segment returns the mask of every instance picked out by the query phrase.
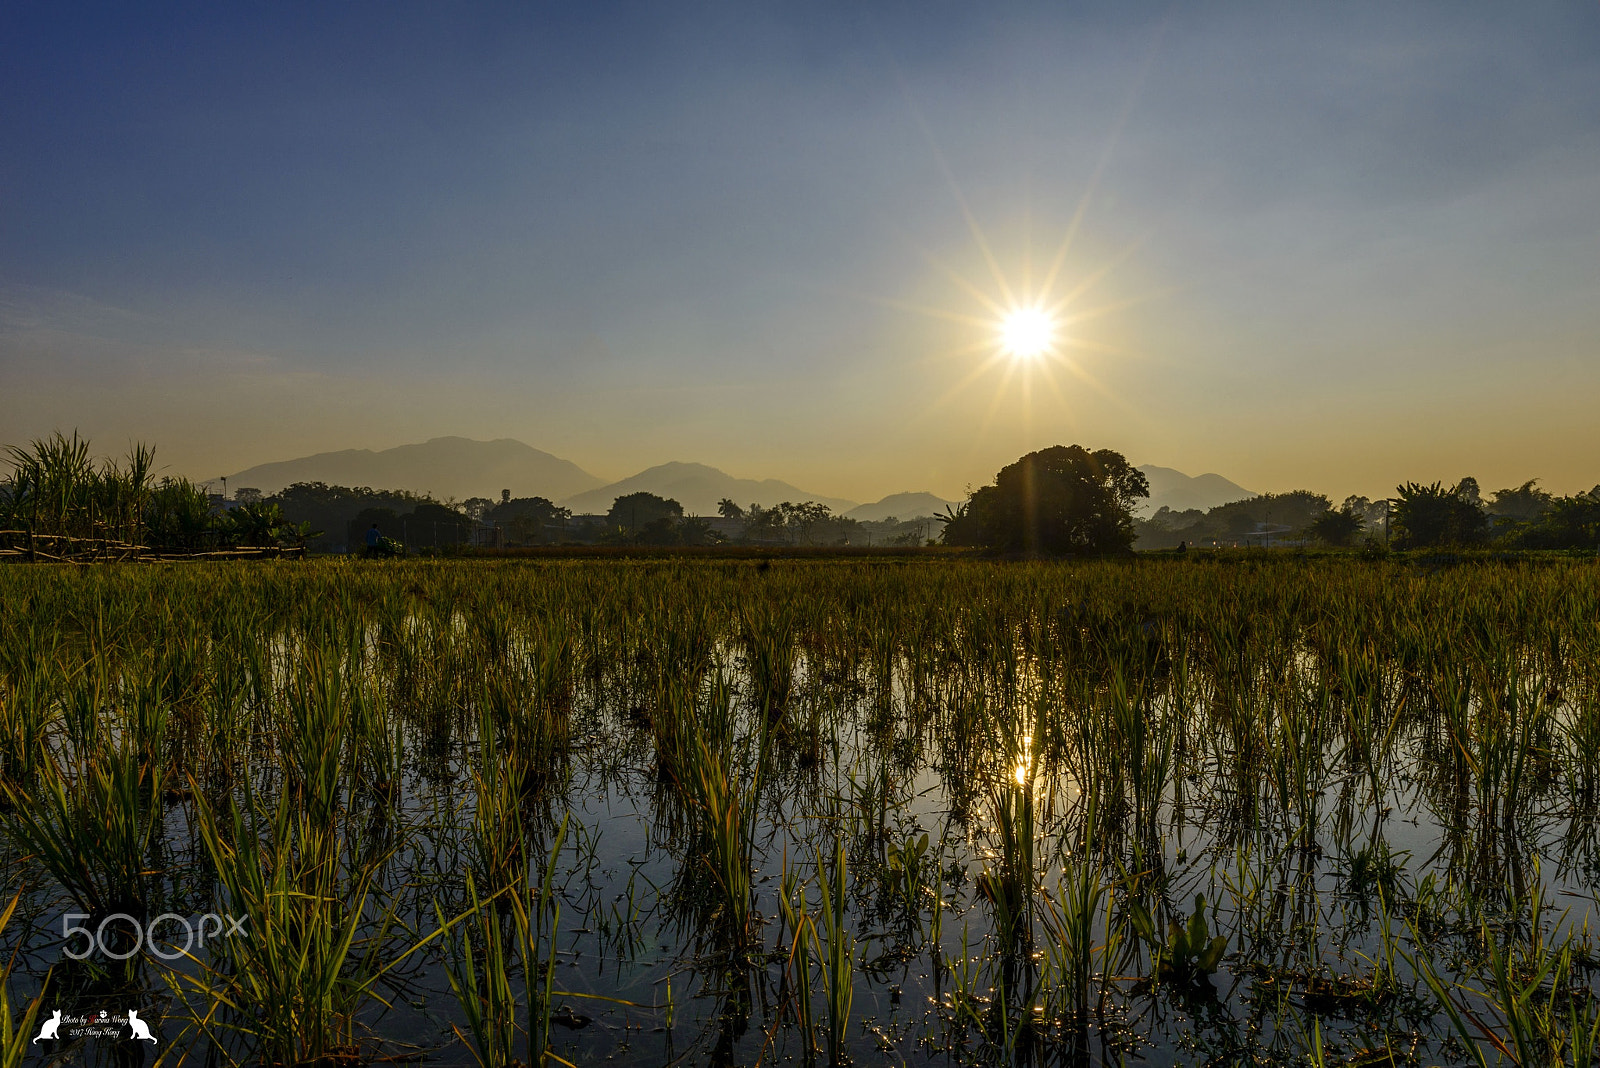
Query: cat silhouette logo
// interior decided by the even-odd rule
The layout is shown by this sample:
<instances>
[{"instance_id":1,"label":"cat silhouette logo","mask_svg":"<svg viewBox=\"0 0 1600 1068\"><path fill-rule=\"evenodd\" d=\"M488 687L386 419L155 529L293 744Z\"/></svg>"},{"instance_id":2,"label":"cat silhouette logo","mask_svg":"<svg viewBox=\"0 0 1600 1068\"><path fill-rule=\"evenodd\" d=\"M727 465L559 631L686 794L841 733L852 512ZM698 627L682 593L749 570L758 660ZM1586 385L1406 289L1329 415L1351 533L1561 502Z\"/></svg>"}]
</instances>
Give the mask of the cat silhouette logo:
<instances>
[{"instance_id":1,"label":"cat silhouette logo","mask_svg":"<svg viewBox=\"0 0 1600 1068\"><path fill-rule=\"evenodd\" d=\"M154 1044L158 1041L151 1032L149 1024L144 1020L140 1019L136 1010L130 1009L128 1013L128 1022L131 1032L128 1040L147 1040Z\"/></svg>"},{"instance_id":2,"label":"cat silhouette logo","mask_svg":"<svg viewBox=\"0 0 1600 1068\"><path fill-rule=\"evenodd\" d=\"M50 1019L44 1022L39 1033L32 1041L35 1043L41 1040L55 1040L58 1036L58 1032L62 1019L62 1011L58 1009L53 1011Z\"/></svg>"}]
</instances>

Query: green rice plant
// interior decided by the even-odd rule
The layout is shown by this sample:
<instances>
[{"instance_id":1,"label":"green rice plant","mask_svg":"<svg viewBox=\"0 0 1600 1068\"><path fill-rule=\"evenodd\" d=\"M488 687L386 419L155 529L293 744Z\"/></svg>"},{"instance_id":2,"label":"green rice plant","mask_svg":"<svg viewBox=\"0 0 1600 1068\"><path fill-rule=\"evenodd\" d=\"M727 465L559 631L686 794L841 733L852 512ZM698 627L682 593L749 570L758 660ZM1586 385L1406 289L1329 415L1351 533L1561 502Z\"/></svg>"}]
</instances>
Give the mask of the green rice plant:
<instances>
[{"instance_id":1,"label":"green rice plant","mask_svg":"<svg viewBox=\"0 0 1600 1068\"><path fill-rule=\"evenodd\" d=\"M980 1008L984 999L980 990L983 971L983 958L972 950L970 925L964 920L958 956L945 955L941 972L949 977L952 987L949 997L949 1008L954 1022L964 1027L969 1026L976 1029L985 1041L989 1039L988 1022Z\"/></svg>"},{"instance_id":2,"label":"green rice plant","mask_svg":"<svg viewBox=\"0 0 1600 1068\"><path fill-rule=\"evenodd\" d=\"M81 763L92 760L104 743L108 731L103 730L103 724L114 687L105 662L98 657L80 668L71 682L62 702L62 718L66 736L75 759Z\"/></svg>"},{"instance_id":3,"label":"green rice plant","mask_svg":"<svg viewBox=\"0 0 1600 1068\"><path fill-rule=\"evenodd\" d=\"M141 918L147 903L147 856L161 819L160 798L163 783L160 769L145 766L130 744L103 747L72 779L52 760L44 765L38 785L31 794L6 785L6 796L13 810L6 827L18 845L35 856L94 923L120 912Z\"/></svg>"},{"instance_id":4,"label":"green rice plant","mask_svg":"<svg viewBox=\"0 0 1600 1068\"><path fill-rule=\"evenodd\" d=\"M278 742L283 760L285 791L306 813L315 827L332 827L341 808L345 742L349 738L352 712L351 689L336 652L321 644L307 644L288 690L282 716L278 718Z\"/></svg>"},{"instance_id":5,"label":"green rice plant","mask_svg":"<svg viewBox=\"0 0 1600 1068\"><path fill-rule=\"evenodd\" d=\"M132 686L125 714L124 729L129 736L142 764L166 771L171 765L169 750L169 729L171 722L171 708L166 699L164 681L152 670L148 670Z\"/></svg>"},{"instance_id":6,"label":"green rice plant","mask_svg":"<svg viewBox=\"0 0 1600 1068\"><path fill-rule=\"evenodd\" d=\"M91 770L123 746L154 774L185 766L231 848L237 802L269 876L284 855L297 916L277 926L294 945L314 897L355 930L335 1002L371 1008L382 931L420 923L460 933L449 945L458 983L480 1007L507 1000L496 976L532 962L528 1044L548 1052L559 984L545 936L525 951L513 893L533 929L558 912L582 956L632 955L633 933L650 923L657 864L679 867L663 910L683 931L676 962L636 959L631 967L695 965L721 998L686 1000L681 971L672 978L678 1023L707 1022L739 1057L738 1018L759 996L761 914L780 893L789 903L777 949L786 956L772 1032L793 1022L824 1049L825 918L791 871L782 888L762 879L764 841L844 846L857 903L874 890L888 922L856 966L875 977L909 961L914 923L935 967L900 982L952 995L938 1017L983 1046L949 1059L1096 1059L1086 1046L1040 1053L1045 1026L1150 1036L1153 1060L1185 1023L1157 1023L1119 991L1141 954L1112 871L1161 900L1224 882L1232 898L1197 939L1188 907L1149 923L1153 956L1201 962L1218 935L1238 949L1241 983L1214 1006L1187 999L1195 1034L1222 1060L1251 1042L1226 1026L1251 978L1264 993L1248 1010L1261 1057L1296 1056L1286 976L1326 976L1332 990L1393 990L1391 1024L1413 1010L1387 923L1391 896L1432 946L1493 926L1513 994L1538 970L1524 911L1516 934L1500 927L1504 905L1527 899L1531 856L1560 859L1551 887L1580 889L1597 867L1595 701L1600 688L1599 574L1584 560L1423 569L1415 561L1195 555L1183 562L789 561L762 571L744 561L403 561L383 570L344 562L63 571L0 567L0 772L40 819L50 813L49 776L86 812ZM644 774L654 795L634 798L662 856L624 858L583 823L571 904L531 891L536 812L629 787ZM238 1057L267 1044L217 945L175 982L193 1008L196 1056ZM143 856L145 892L192 904L212 893L211 848L184 840L194 805L180 786ZM1564 1060L1579 1060L1593 1005L1553 969L1526 1002L1531 1035L1555 1034ZM1387 806L1407 819L1431 813L1446 848L1427 864L1379 849ZM1484 965L1448 993L1516 1051L1487 949ZM460 1034L485 1058L507 1058L503 1010L485 1011L482 1044L464 1017ZM1575 977L1585 968L1584 937L1545 918L1547 956L1571 941ZM943 852L904 830L933 810L949 814ZM329 834L273 830L282 798ZM304 1009L339 1058L354 1030ZM430 904L476 897L486 907L436 925ZM971 926L961 959L940 944L945 920ZM600 1028L572 1034L584 1056L606 1055ZM775 653L752 653L750 626L765 619ZM1414 1028L1426 1042L1452 1026L1442 1014ZM789 687L777 715L773 688L787 659ZM498 964L485 940L496 923L505 946ZM973 858L985 867L976 888L964 884ZM510 1040L523 1052L519 1004Z\"/></svg>"},{"instance_id":7,"label":"green rice plant","mask_svg":"<svg viewBox=\"0 0 1600 1068\"><path fill-rule=\"evenodd\" d=\"M828 1014L826 1037L830 1065L846 1064L849 1019L853 998L854 939L846 923L846 900L848 889L847 864L843 841L836 840L831 868L824 863L820 853L817 858L817 875L821 898L820 907L821 927L812 926L819 959Z\"/></svg>"},{"instance_id":8,"label":"green rice plant","mask_svg":"<svg viewBox=\"0 0 1600 1068\"><path fill-rule=\"evenodd\" d=\"M247 937L223 938L206 943L210 956L197 975L174 973L167 978L180 995L200 995L206 1008L192 1015L197 1028L218 1039L219 1010L227 1010L219 1025L246 1038L264 1060L284 1065L303 1063L354 1049L356 1012L370 997L384 970L378 959L394 917L381 916L376 929L358 941L371 890L371 869L349 870L344 863L343 836L337 823L324 823L285 792L271 808L258 802L247 785L242 802L235 801L221 819L197 790L194 800L198 828L223 893L220 909L246 925Z\"/></svg>"},{"instance_id":9,"label":"green rice plant","mask_svg":"<svg viewBox=\"0 0 1600 1068\"><path fill-rule=\"evenodd\" d=\"M560 898L555 892L558 862L568 829L570 814L564 817L550 845L536 886L526 883L510 895L520 961L523 972L527 1005L528 1054L533 1066L540 1068L550 1060L562 1060L550 1051L552 1016L557 992L554 985L556 961L555 946L560 924Z\"/></svg>"},{"instance_id":10,"label":"green rice plant","mask_svg":"<svg viewBox=\"0 0 1600 1068\"><path fill-rule=\"evenodd\" d=\"M1089 1017L1089 995L1094 973L1094 940L1097 920L1103 917L1111 886L1103 881L1101 868L1086 858L1066 870L1054 896L1045 895L1042 922L1045 935L1046 973L1042 984L1047 993L1047 1001L1065 1030L1078 1031L1086 1029ZM1109 937L1102 949L1102 960L1109 960L1112 947Z\"/></svg>"},{"instance_id":11,"label":"green rice plant","mask_svg":"<svg viewBox=\"0 0 1600 1068\"><path fill-rule=\"evenodd\" d=\"M754 688L753 698L756 706L765 716L778 714L788 702L793 683L797 638L795 617L789 605L777 605L761 599L745 609L743 623L748 675Z\"/></svg>"},{"instance_id":12,"label":"green rice plant","mask_svg":"<svg viewBox=\"0 0 1600 1068\"><path fill-rule=\"evenodd\" d=\"M504 935L491 901L481 900L470 871L465 875L475 931L482 946L481 973L470 932L460 932L447 936L445 970L452 990L466 1017L468 1035L462 1035L459 1028L452 1027L459 1039L468 1044L480 1068L503 1068L514 1063L516 1002L511 989ZM440 931L450 927L436 901L435 910Z\"/></svg>"},{"instance_id":13,"label":"green rice plant","mask_svg":"<svg viewBox=\"0 0 1600 1068\"><path fill-rule=\"evenodd\" d=\"M1131 798L1134 825L1147 843L1156 839L1156 822L1161 802L1173 772L1176 716L1169 702L1154 700L1136 666L1115 659L1110 666L1106 696L1108 737L1105 742L1120 768L1119 780L1125 776Z\"/></svg>"},{"instance_id":14,"label":"green rice plant","mask_svg":"<svg viewBox=\"0 0 1600 1068\"><path fill-rule=\"evenodd\" d=\"M0 678L0 789L13 788L25 793L32 788L39 772L49 758L46 746L48 727L52 719L49 700L49 683L41 670L31 670L12 680Z\"/></svg>"},{"instance_id":15,"label":"green rice plant","mask_svg":"<svg viewBox=\"0 0 1600 1068\"><path fill-rule=\"evenodd\" d=\"M473 774L476 791L472 836L479 871L492 894L507 888L519 886L525 878L528 860L525 851L525 826L521 809L525 765L503 752L489 717L486 713L481 719L479 760Z\"/></svg>"},{"instance_id":16,"label":"green rice plant","mask_svg":"<svg viewBox=\"0 0 1600 1068\"><path fill-rule=\"evenodd\" d=\"M703 927L713 933L723 950L737 955L745 952L755 939L751 875L756 828L760 815L760 794L767 761L767 749L772 732L764 717L758 729L757 747L748 780L740 771L730 736L732 719L726 687L718 676L712 680L704 720L691 720L687 725L689 736L678 782L692 819L693 835L691 847L701 872L708 877L716 893L705 909Z\"/></svg>"},{"instance_id":17,"label":"green rice plant","mask_svg":"<svg viewBox=\"0 0 1600 1068\"><path fill-rule=\"evenodd\" d=\"M812 975L813 945L817 943L818 935L807 901L805 884L800 881L797 870L790 867L786 849L781 864L779 905L790 947L785 965L784 980L794 1011L802 1042L802 1054L808 1061L816 1052L814 1017L812 1003Z\"/></svg>"},{"instance_id":18,"label":"green rice plant","mask_svg":"<svg viewBox=\"0 0 1600 1068\"><path fill-rule=\"evenodd\" d=\"M31 1051L30 1036L34 1034L33 1026L44 997L44 990L50 986L48 974L41 990L25 1007L20 1018L13 1017L10 989L10 980L16 964L15 951L0 972L0 1068L19 1068ZM0 913L0 935L5 931L21 899L21 893L15 895Z\"/></svg>"},{"instance_id":19,"label":"green rice plant","mask_svg":"<svg viewBox=\"0 0 1600 1068\"><path fill-rule=\"evenodd\" d=\"M1462 982L1448 983L1439 973L1425 942L1414 925L1410 929L1415 952L1398 951L1424 982L1476 1064L1487 1067L1485 1044L1499 1056L1517 1065L1591 1065L1600 1043L1600 1006L1595 1005L1585 983L1579 981L1572 937L1555 947L1546 940L1544 889L1536 874L1527 902L1527 945L1518 946L1515 934L1517 924L1507 928L1512 937L1503 941L1486 922L1480 926L1481 939L1488 952L1488 985L1481 991ZM1474 1012L1473 1002L1482 1003Z\"/></svg>"},{"instance_id":20,"label":"green rice plant","mask_svg":"<svg viewBox=\"0 0 1600 1068\"><path fill-rule=\"evenodd\" d=\"M929 857L930 836L925 831L919 838L908 837L901 843L890 842L887 846L884 867L884 880L896 912L905 928L918 926L924 900L928 896L927 879L938 867L938 856Z\"/></svg>"},{"instance_id":21,"label":"green rice plant","mask_svg":"<svg viewBox=\"0 0 1600 1068\"><path fill-rule=\"evenodd\" d=\"M978 891L993 909L997 935L1007 950L1031 940L1039 878L1037 866L1037 830L1035 824L1031 769L1024 772L1024 763L1013 764L1014 774L990 789L995 857L986 861L977 881Z\"/></svg>"}]
</instances>

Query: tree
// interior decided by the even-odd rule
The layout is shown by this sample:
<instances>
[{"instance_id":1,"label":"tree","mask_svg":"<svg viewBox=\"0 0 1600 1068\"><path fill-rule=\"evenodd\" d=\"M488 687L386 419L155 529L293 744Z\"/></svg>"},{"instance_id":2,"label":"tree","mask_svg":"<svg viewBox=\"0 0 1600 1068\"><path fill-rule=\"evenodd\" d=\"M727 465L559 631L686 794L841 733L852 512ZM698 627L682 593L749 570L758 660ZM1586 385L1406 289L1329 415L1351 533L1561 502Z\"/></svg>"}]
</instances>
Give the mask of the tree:
<instances>
[{"instance_id":1,"label":"tree","mask_svg":"<svg viewBox=\"0 0 1600 1068\"><path fill-rule=\"evenodd\" d=\"M286 519L276 503L263 503L258 499L253 502L240 504L229 509L227 526L230 539L242 545L253 546L264 546L278 544L280 540L293 536L293 526Z\"/></svg>"},{"instance_id":2,"label":"tree","mask_svg":"<svg viewBox=\"0 0 1600 1068\"><path fill-rule=\"evenodd\" d=\"M994 484L976 489L961 508L946 515L943 539L946 544L984 547L997 551L1055 555L1072 553L1099 554L1130 551L1135 535L1133 508L1137 501L1149 495L1148 480L1119 453L1108 449L1093 451L1074 445L1050 447L1024 456L998 473Z\"/></svg>"},{"instance_id":3,"label":"tree","mask_svg":"<svg viewBox=\"0 0 1600 1068\"><path fill-rule=\"evenodd\" d=\"M784 516L779 506L764 510L758 503L753 502L744 513L745 523L740 540L750 543L769 543L783 541L785 537Z\"/></svg>"},{"instance_id":4,"label":"tree","mask_svg":"<svg viewBox=\"0 0 1600 1068\"><path fill-rule=\"evenodd\" d=\"M1389 503L1382 499L1375 502L1364 496L1350 494L1340 506L1341 510L1353 512L1362 519L1364 528L1370 531L1381 528L1388 514Z\"/></svg>"},{"instance_id":5,"label":"tree","mask_svg":"<svg viewBox=\"0 0 1600 1068\"><path fill-rule=\"evenodd\" d=\"M473 523L470 519L448 506L431 501L417 504L413 511L400 517L402 529L410 546L433 547L470 543Z\"/></svg>"},{"instance_id":6,"label":"tree","mask_svg":"<svg viewBox=\"0 0 1600 1068\"><path fill-rule=\"evenodd\" d=\"M1488 528L1487 517L1479 503L1481 499L1476 481L1469 478L1448 489L1436 482L1428 486L1409 482L1397 488L1397 501L1391 521L1398 547L1405 548L1449 545L1462 546L1481 544L1487 539Z\"/></svg>"},{"instance_id":7,"label":"tree","mask_svg":"<svg viewBox=\"0 0 1600 1068\"><path fill-rule=\"evenodd\" d=\"M1337 510L1329 509L1314 519L1306 529L1308 534L1329 546L1347 547L1353 544L1364 527L1362 515L1348 505Z\"/></svg>"},{"instance_id":8,"label":"tree","mask_svg":"<svg viewBox=\"0 0 1600 1068\"><path fill-rule=\"evenodd\" d=\"M1507 539L1514 547L1540 549L1600 549L1600 486L1588 493L1553 499L1535 521L1520 525Z\"/></svg>"},{"instance_id":9,"label":"tree","mask_svg":"<svg viewBox=\"0 0 1600 1068\"><path fill-rule=\"evenodd\" d=\"M828 523L832 517L829 507L818 502L810 501L795 504L787 501L781 503L776 509L781 515L784 528L790 532L792 539L802 544L816 544L818 528Z\"/></svg>"},{"instance_id":10,"label":"tree","mask_svg":"<svg viewBox=\"0 0 1600 1068\"><path fill-rule=\"evenodd\" d=\"M512 543L526 545L547 543L560 538L566 531L567 523L571 517L571 510L556 505L545 497L506 498L485 513L485 519L500 525Z\"/></svg>"},{"instance_id":11,"label":"tree","mask_svg":"<svg viewBox=\"0 0 1600 1068\"><path fill-rule=\"evenodd\" d=\"M1552 494L1536 488L1538 479L1530 479L1519 487L1497 490L1489 506L1490 513L1495 516L1527 521L1535 519L1549 507L1554 499Z\"/></svg>"},{"instance_id":12,"label":"tree","mask_svg":"<svg viewBox=\"0 0 1600 1068\"><path fill-rule=\"evenodd\" d=\"M494 502L487 498L479 497L469 497L461 503L460 508L463 513L475 521L481 521L494 506Z\"/></svg>"},{"instance_id":13,"label":"tree","mask_svg":"<svg viewBox=\"0 0 1600 1068\"><path fill-rule=\"evenodd\" d=\"M677 532L679 544L694 546L720 544L723 540L722 535L712 528L709 520L701 517L690 517L679 523Z\"/></svg>"},{"instance_id":14,"label":"tree","mask_svg":"<svg viewBox=\"0 0 1600 1068\"><path fill-rule=\"evenodd\" d=\"M286 518L293 523L310 523L312 528L329 532L319 539L312 537L311 548L337 551L346 547L338 534L353 530L362 536L350 545L356 548L363 546L366 526L352 527L349 523L365 509L389 509L398 517L410 512L418 505L428 502L429 498L407 491L376 490L369 487L348 487L315 482L293 484L266 500L280 505Z\"/></svg>"},{"instance_id":15,"label":"tree","mask_svg":"<svg viewBox=\"0 0 1600 1068\"><path fill-rule=\"evenodd\" d=\"M722 498L718 504L718 514L725 519L743 519L745 512L741 507L730 498Z\"/></svg>"},{"instance_id":16,"label":"tree","mask_svg":"<svg viewBox=\"0 0 1600 1068\"><path fill-rule=\"evenodd\" d=\"M665 518L674 521L683 518L683 509L679 502L643 491L616 497L607 515L607 526L634 532L642 530L657 520Z\"/></svg>"}]
</instances>

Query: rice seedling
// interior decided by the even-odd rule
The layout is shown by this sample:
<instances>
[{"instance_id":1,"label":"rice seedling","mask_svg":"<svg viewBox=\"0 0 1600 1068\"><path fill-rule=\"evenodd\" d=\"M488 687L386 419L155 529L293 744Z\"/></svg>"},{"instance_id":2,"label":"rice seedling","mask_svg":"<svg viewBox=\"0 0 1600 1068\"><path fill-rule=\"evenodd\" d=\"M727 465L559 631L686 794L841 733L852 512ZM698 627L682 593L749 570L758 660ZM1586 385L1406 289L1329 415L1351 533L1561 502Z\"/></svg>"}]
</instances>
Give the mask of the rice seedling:
<instances>
[{"instance_id":1,"label":"rice seedling","mask_svg":"<svg viewBox=\"0 0 1600 1068\"><path fill-rule=\"evenodd\" d=\"M560 901L555 892L557 866L568 829L568 818L564 818L549 847L537 886L525 883L510 896L521 965L525 982L529 1060L533 1065L542 1066L550 1059L558 1059L550 1049L552 1020L555 998L556 938L560 923Z\"/></svg>"},{"instance_id":2,"label":"rice seedling","mask_svg":"<svg viewBox=\"0 0 1600 1068\"><path fill-rule=\"evenodd\" d=\"M853 1002L854 956L854 939L846 922L846 896L848 892L847 865L843 842L835 842L834 856L831 865L825 865L820 853L817 859L817 877L821 898L821 927L810 927L816 942L827 1009L826 1042L830 1065L840 1065L848 1062L847 1043L851 1007Z\"/></svg>"},{"instance_id":3,"label":"rice seedling","mask_svg":"<svg viewBox=\"0 0 1600 1068\"><path fill-rule=\"evenodd\" d=\"M14 1017L11 996L11 979L17 958L14 952L0 971L0 1068L18 1068L31 1051L29 1039L34 1034L33 1025L38 1016L43 997L42 991L26 1004L20 1017ZM21 900L21 893L15 895L0 912L0 935L3 935Z\"/></svg>"},{"instance_id":4,"label":"rice seedling","mask_svg":"<svg viewBox=\"0 0 1600 1068\"><path fill-rule=\"evenodd\" d=\"M805 884L800 881L798 871L790 867L786 852L782 860L780 905L785 934L779 944L786 940L789 944L784 974L787 1003L793 1005L795 1023L799 1030L802 1054L808 1061L816 1052L815 1031L812 1001L812 972L813 946L820 942L807 900Z\"/></svg>"},{"instance_id":5,"label":"rice seedling","mask_svg":"<svg viewBox=\"0 0 1600 1068\"><path fill-rule=\"evenodd\" d=\"M1111 937L1113 928L1106 913L1111 887L1103 881L1100 868L1086 860L1065 871L1055 896L1044 895L1043 923L1046 970L1041 984L1046 994L1046 1012L1074 1037L1087 1034L1090 1018L1090 992L1094 974L1096 926L1103 922L1106 940L1101 949L1102 973L1115 958L1115 947Z\"/></svg>"},{"instance_id":6,"label":"rice seedling","mask_svg":"<svg viewBox=\"0 0 1600 1068\"><path fill-rule=\"evenodd\" d=\"M261 1057L280 1064L298 1064L353 1050L357 1045L356 1015L382 973L380 958L393 919L385 917L374 930L362 924L371 891L371 868L349 870L339 825L317 821L310 809L296 806L287 790L269 807L248 789L220 815L196 794L196 822L218 880L223 911L243 924L247 937L217 939L206 946L212 955L198 975L172 975L179 996L198 995L203 1001L190 1014L196 1028L213 1035L218 1024L244 1037Z\"/></svg>"},{"instance_id":7,"label":"rice seedling","mask_svg":"<svg viewBox=\"0 0 1600 1068\"><path fill-rule=\"evenodd\" d=\"M160 820L161 770L141 764L138 753L128 744L101 747L73 777L53 762L46 765L36 792L30 796L7 785L7 796L13 810L8 827L19 846L31 853L96 926L120 914L142 919L147 903L147 856ZM120 926L110 929L125 934Z\"/></svg>"},{"instance_id":8,"label":"rice seedling","mask_svg":"<svg viewBox=\"0 0 1600 1068\"><path fill-rule=\"evenodd\" d=\"M466 1017L467 1033L455 1032L468 1044L479 1068L502 1068L513 1063L516 1037L515 1014L516 1005L511 986L504 934L491 902L482 901L469 871L466 878L474 930L483 949L481 970L470 931L449 937L447 943L446 972L452 990ZM450 925L436 903L436 917L441 931Z\"/></svg>"}]
</instances>

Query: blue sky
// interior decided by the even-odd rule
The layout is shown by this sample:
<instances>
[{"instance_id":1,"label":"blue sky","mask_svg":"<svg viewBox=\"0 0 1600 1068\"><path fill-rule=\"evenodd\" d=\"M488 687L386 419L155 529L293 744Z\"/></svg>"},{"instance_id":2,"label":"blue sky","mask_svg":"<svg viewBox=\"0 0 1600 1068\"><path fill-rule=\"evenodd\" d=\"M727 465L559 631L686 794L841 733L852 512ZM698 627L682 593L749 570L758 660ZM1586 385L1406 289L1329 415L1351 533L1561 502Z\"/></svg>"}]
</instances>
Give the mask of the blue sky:
<instances>
[{"instance_id":1,"label":"blue sky","mask_svg":"<svg viewBox=\"0 0 1600 1068\"><path fill-rule=\"evenodd\" d=\"M953 496L1026 450L1071 440L1194 473L1215 469L1252 488L1383 494L1398 480L1478 476L1488 489L1538 476L1559 492L1600 482L1593 402L1600 389L1600 5L1090 5L6 5L0 21L0 439L78 427L108 450L149 439L173 470L201 478L325 448L384 447L439 434L516 437L613 478L674 458L862 500L912 488ZM1038 286L1070 231L1052 295L1069 297L1060 356L1025 368L994 358L991 306Z\"/></svg>"}]
</instances>

